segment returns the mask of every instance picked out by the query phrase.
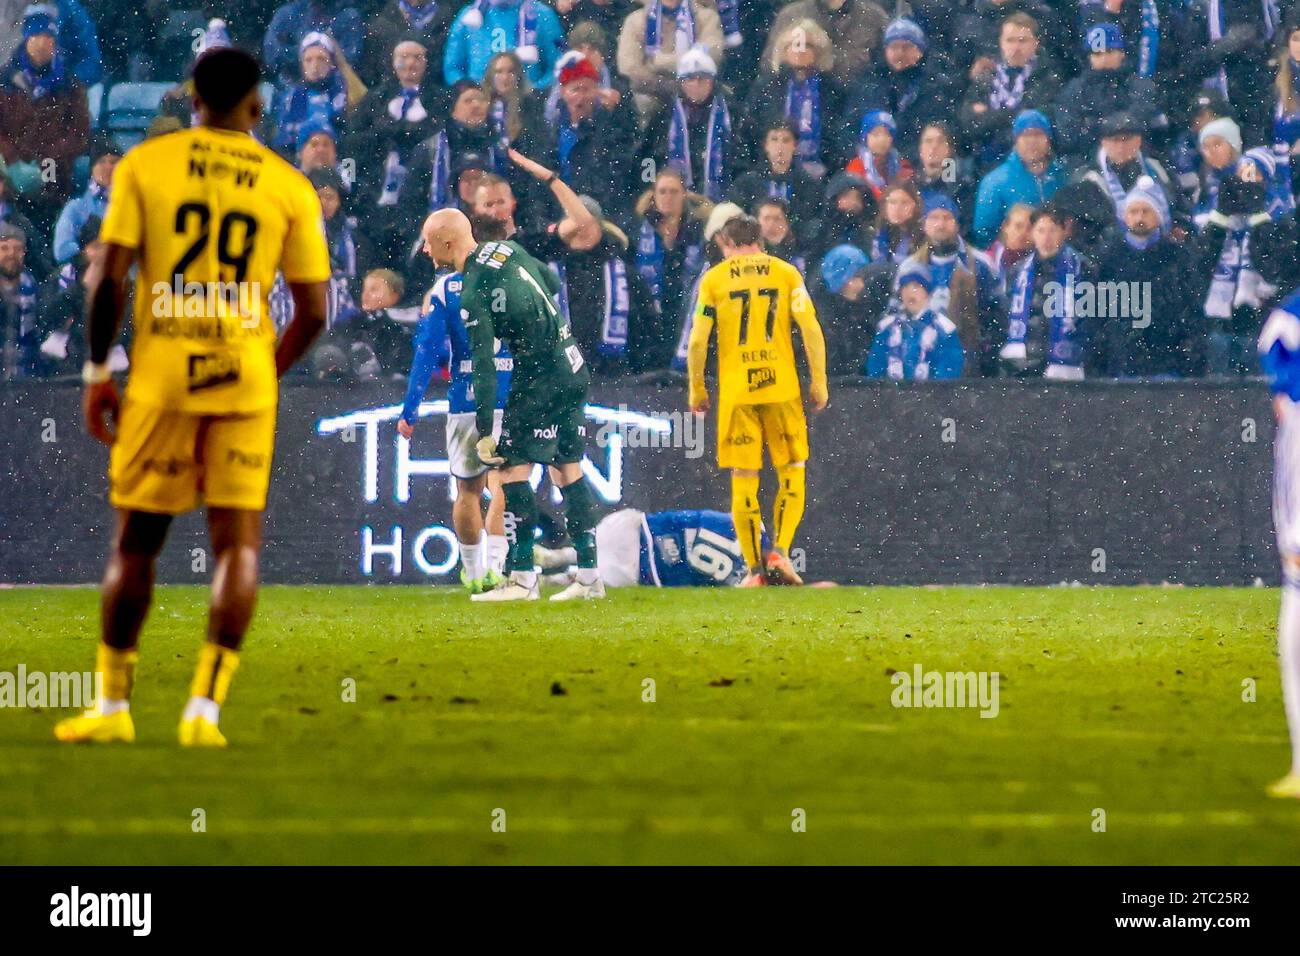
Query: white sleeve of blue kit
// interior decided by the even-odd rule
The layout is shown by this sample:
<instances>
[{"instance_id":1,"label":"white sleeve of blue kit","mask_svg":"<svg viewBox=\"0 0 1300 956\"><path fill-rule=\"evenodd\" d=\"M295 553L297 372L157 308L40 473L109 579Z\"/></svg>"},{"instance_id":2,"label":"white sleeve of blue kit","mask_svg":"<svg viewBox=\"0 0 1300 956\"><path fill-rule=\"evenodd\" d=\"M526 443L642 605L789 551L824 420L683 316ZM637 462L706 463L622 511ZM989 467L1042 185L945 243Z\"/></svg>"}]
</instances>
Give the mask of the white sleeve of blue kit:
<instances>
[{"instance_id":1,"label":"white sleeve of blue kit","mask_svg":"<svg viewBox=\"0 0 1300 956\"><path fill-rule=\"evenodd\" d=\"M1262 369L1268 379L1272 393L1286 395L1294 401L1300 401L1300 293L1293 293L1287 299L1271 312L1261 332L1258 345Z\"/></svg>"}]
</instances>

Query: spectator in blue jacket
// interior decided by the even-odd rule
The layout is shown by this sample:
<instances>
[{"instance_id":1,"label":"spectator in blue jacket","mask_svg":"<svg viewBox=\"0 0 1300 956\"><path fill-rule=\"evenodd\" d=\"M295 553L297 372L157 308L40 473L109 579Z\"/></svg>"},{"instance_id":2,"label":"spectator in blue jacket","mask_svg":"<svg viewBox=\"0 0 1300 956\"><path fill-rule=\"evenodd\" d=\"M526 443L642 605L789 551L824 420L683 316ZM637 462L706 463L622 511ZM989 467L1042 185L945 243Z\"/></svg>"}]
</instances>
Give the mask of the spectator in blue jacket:
<instances>
[{"instance_id":1,"label":"spectator in blue jacket","mask_svg":"<svg viewBox=\"0 0 1300 956\"><path fill-rule=\"evenodd\" d=\"M359 62L365 34L364 22L358 8L343 0L292 0L277 9L267 29L263 44L263 58L268 69L288 82L297 72L300 43L307 34L315 32L326 33L332 37L350 64Z\"/></svg>"},{"instance_id":2,"label":"spectator in blue jacket","mask_svg":"<svg viewBox=\"0 0 1300 956\"><path fill-rule=\"evenodd\" d=\"M81 247L79 236L82 228L92 217L102 219L106 212L113 174L120 155L115 146L107 139L92 142L90 180L84 193L70 200L63 208L55 225L53 248L55 259L61 265L70 261L79 253Z\"/></svg>"},{"instance_id":3,"label":"spectator in blue jacket","mask_svg":"<svg viewBox=\"0 0 1300 956\"><path fill-rule=\"evenodd\" d=\"M86 87L92 86L103 78L102 53L94 20L79 0L49 0L49 2L29 4L23 11L24 19L34 14L45 16L55 23L59 51L67 71Z\"/></svg>"},{"instance_id":4,"label":"spectator in blue jacket","mask_svg":"<svg viewBox=\"0 0 1300 956\"><path fill-rule=\"evenodd\" d=\"M1026 203L1037 208L1047 202L1067 180L1066 169L1053 157L1051 124L1046 115L1037 110L1025 110L1018 115L1012 127L1014 142L1013 150L1004 161L981 180L977 195L972 237L979 246L985 246L994 241L1007 212L1016 203Z\"/></svg>"},{"instance_id":5,"label":"spectator in blue jacket","mask_svg":"<svg viewBox=\"0 0 1300 956\"><path fill-rule=\"evenodd\" d=\"M914 263L899 274L898 307L892 308L880 322L872 342L865 369L868 377L918 381L953 379L962 375L964 356L955 325L942 313L931 307L931 278L928 268Z\"/></svg>"},{"instance_id":6,"label":"spectator in blue jacket","mask_svg":"<svg viewBox=\"0 0 1300 956\"><path fill-rule=\"evenodd\" d=\"M554 80L556 62L565 50L564 30L558 16L552 8L539 0L474 0L454 19L443 56L444 81L450 86L464 79L477 80L485 75L490 58L504 50L512 50L524 65L529 81L535 89L548 89Z\"/></svg>"}]
</instances>

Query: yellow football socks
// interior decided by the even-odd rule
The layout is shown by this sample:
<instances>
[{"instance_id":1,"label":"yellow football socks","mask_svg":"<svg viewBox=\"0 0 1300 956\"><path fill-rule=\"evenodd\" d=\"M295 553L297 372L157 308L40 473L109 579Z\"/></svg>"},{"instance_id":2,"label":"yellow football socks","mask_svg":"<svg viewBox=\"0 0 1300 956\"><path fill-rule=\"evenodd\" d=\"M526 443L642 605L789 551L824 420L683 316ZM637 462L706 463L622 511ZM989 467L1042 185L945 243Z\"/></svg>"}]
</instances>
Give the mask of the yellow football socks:
<instances>
[{"instance_id":1,"label":"yellow football socks","mask_svg":"<svg viewBox=\"0 0 1300 956\"><path fill-rule=\"evenodd\" d=\"M102 676L102 698L114 701L125 701L129 699L133 684L135 667L139 657L137 649L121 650L113 648L101 642L97 647L96 673Z\"/></svg>"},{"instance_id":2,"label":"yellow football socks","mask_svg":"<svg viewBox=\"0 0 1300 956\"><path fill-rule=\"evenodd\" d=\"M775 545L780 554L787 554L805 510L806 469L803 463L786 465L777 470L780 487L774 503L774 518L773 527L776 539Z\"/></svg>"},{"instance_id":3,"label":"yellow football socks","mask_svg":"<svg viewBox=\"0 0 1300 956\"><path fill-rule=\"evenodd\" d=\"M205 642L202 649L190 690L191 697L202 697L212 700L219 706L224 703L233 675L239 664L239 653L210 642Z\"/></svg>"},{"instance_id":4,"label":"yellow football socks","mask_svg":"<svg viewBox=\"0 0 1300 956\"><path fill-rule=\"evenodd\" d=\"M758 497L759 491L759 475L744 475L732 470L732 516L741 551L749 569L760 568L762 523Z\"/></svg>"}]
</instances>

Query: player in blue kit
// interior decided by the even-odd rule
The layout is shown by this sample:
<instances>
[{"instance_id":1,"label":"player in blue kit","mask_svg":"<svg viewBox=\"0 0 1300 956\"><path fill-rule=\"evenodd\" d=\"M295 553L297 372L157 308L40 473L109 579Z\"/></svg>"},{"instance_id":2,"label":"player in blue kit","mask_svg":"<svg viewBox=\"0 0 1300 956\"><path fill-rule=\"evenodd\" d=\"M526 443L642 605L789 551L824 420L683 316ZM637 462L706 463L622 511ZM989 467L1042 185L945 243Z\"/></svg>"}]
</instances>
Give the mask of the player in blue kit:
<instances>
[{"instance_id":1,"label":"player in blue kit","mask_svg":"<svg viewBox=\"0 0 1300 956\"><path fill-rule=\"evenodd\" d=\"M659 587L736 585L744 578L747 569L730 513L706 510L682 510L648 513L628 508L612 513L598 523L596 528L598 572L605 586L648 586ZM544 572L564 572L577 561L577 554L574 548L547 549L535 547L535 559ZM771 544L765 532L762 536L764 547Z\"/></svg>"},{"instance_id":2,"label":"player in blue kit","mask_svg":"<svg viewBox=\"0 0 1300 956\"><path fill-rule=\"evenodd\" d=\"M461 581L472 594L489 590L500 583L508 546L504 524L504 502L498 474L481 461L475 448L480 437L476 428L471 353L468 334L462 320L460 303L462 282L459 272L440 276L427 297L425 313L416 329L414 358L403 408L396 429L408 441L414 433L417 411L435 371L450 357L451 378L447 395L446 444L451 473L456 481L457 495L453 508L453 523L462 564ZM513 360L500 342L496 351L497 389L494 418L494 436L499 436L504 405L508 396ZM481 502L485 487L492 493L485 526Z\"/></svg>"},{"instance_id":3,"label":"player in blue kit","mask_svg":"<svg viewBox=\"0 0 1300 956\"><path fill-rule=\"evenodd\" d=\"M1262 367L1269 381L1277 424L1274 452L1273 518L1282 567L1282 592L1278 626L1278 640L1284 702L1292 748L1292 763L1289 774L1268 787L1269 795L1300 799L1300 403L1300 289L1293 291L1271 314L1263 327L1258 344Z\"/></svg>"}]
</instances>

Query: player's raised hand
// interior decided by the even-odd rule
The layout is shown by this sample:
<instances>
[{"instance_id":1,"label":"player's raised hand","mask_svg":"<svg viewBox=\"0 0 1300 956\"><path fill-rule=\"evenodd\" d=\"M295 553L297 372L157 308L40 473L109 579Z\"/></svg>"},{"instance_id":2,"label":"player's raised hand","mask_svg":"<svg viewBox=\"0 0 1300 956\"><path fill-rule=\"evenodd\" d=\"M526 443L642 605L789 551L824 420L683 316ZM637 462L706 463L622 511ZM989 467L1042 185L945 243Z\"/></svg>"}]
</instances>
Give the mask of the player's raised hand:
<instances>
[{"instance_id":1,"label":"player's raised hand","mask_svg":"<svg viewBox=\"0 0 1300 956\"><path fill-rule=\"evenodd\" d=\"M512 148L508 150L508 155L511 161L538 180L548 180L552 175L552 170L523 155L523 154Z\"/></svg>"},{"instance_id":2,"label":"player's raised hand","mask_svg":"<svg viewBox=\"0 0 1300 956\"><path fill-rule=\"evenodd\" d=\"M497 454L497 443L495 438L489 435L479 439L476 445L476 451L481 462L490 466L497 466L505 463L505 459Z\"/></svg>"},{"instance_id":3,"label":"player's raised hand","mask_svg":"<svg viewBox=\"0 0 1300 956\"><path fill-rule=\"evenodd\" d=\"M397 430L400 436L409 440L413 436L414 426L403 418L399 418L397 425Z\"/></svg>"},{"instance_id":4,"label":"player's raised hand","mask_svg":"<svg viewBox=\"0 0 1300 956\"><path fill-rule=\"evenodd\" d=\"M110 446L114 443L120 403L116 385L112 378L104 382L83 386L83 410L87 431L94 438L104 444ZM113 428L108 427L111 421Z\"/></svg>"}]
</instances>

